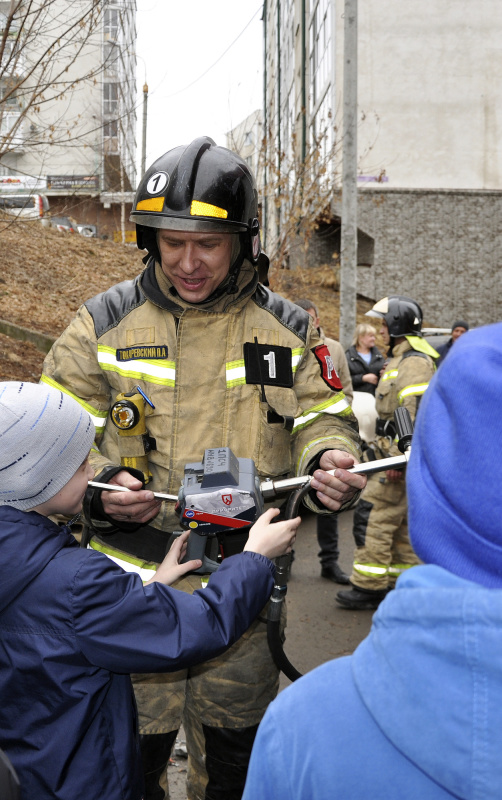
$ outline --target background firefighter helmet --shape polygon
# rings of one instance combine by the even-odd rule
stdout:
[[[187,146],[181,146],[169,151],[154,162],[142,178],[136,194],[130,219],[136,223],[138,249],[145,249],[160,261],[156,239],[156,228],[193,232],[226,233],[238,233],[241,241],[241,258],[248,258],[253,264],[257,264],[260,254],[260,228],[258,218],[258,197],[254,178],[245,161],[232,151],[216,145],[210,137],[200,137]]]
[[[421,332],[423,317],[422,311],[418,303],[411,298],[403,296],[393,295],[384,298],[377,302],[365,315],[384,319],[388,327],[389,335],[395,337],[409,335],[422,336]]]

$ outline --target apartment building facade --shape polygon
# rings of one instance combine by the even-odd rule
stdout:
[[[456,317],[468,318],[475,325],[499,320],[502,297],[502,214],[502,36],[502,14],[497,0],[447,2],[400,0],[358,0],[358,293],[373,299],[393,292],[415,296],[423,306],[428,324],[447,325]],[[304,206],[304,222],[319,213],[316,228],[305,251],[298,241],[289,242],[289,267],[307,263],[337,263],[333,255],[340,250],[344,40],[344,0],[266,0],[264,7],[264,123],[269,151],[268,159],[288,180],[279,187],[265,175],[263,189],[267,243],[275,242],[290,213],[286,186],[291,184],[304,162],[309,166],[302,178],[306,187],[310,177],[320,203]]]
[[[0,191],[37,191],[48,195],[52,213],[71,215],[79,221],[96,225],[100,235],[115,236],[128,217],[136,180],[135,164],[136,160],[136,0],[44,0],[20,4],[12,17],[12,2],[0,2],[0,26],[3,50],[0,59]]]

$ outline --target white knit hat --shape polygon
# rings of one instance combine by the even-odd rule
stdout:
[[[88,454],[94,440],[95,430],[91,417],[75,400],[58,390],[47,385],[18,382],[0,382],[0,505],[6,505],[22,510],[31,509],[52,498],[73,476]]]

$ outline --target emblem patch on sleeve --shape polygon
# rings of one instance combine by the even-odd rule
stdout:
[[[332,358],[326,345],[321,345],[313,349],[313,352],[321,368],[321,375],[326,384],[334,391],[339,391],[343,389],[340,379],[334,366]]]
[[[246,342],[244,346],[244,358],[247,384],[269,385],[289,388],[293,387],[292,352],[291,348],[274,345],[268,345]]]

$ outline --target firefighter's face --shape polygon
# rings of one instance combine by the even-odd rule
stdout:
[[[320,319],[316,312],[314,308],[309,308],[308,310],[307,308],[307,313],[311,316],[314,321],[314,326],[319,329],[320,323]]]
[[[388,327],[386,321],[382,319],[380,331],[379,332],[383,341],[384,345],[389,345],[390,343],[390,337]]]
[[[161,266],[164,273],[171,282],[183,300],[193,303],[200,303],[207,299],[224,280],[228,274],[231,262],[233,235],[223,233],[200,233],[164,230],[158,232],[158,245],[161,257]]]

